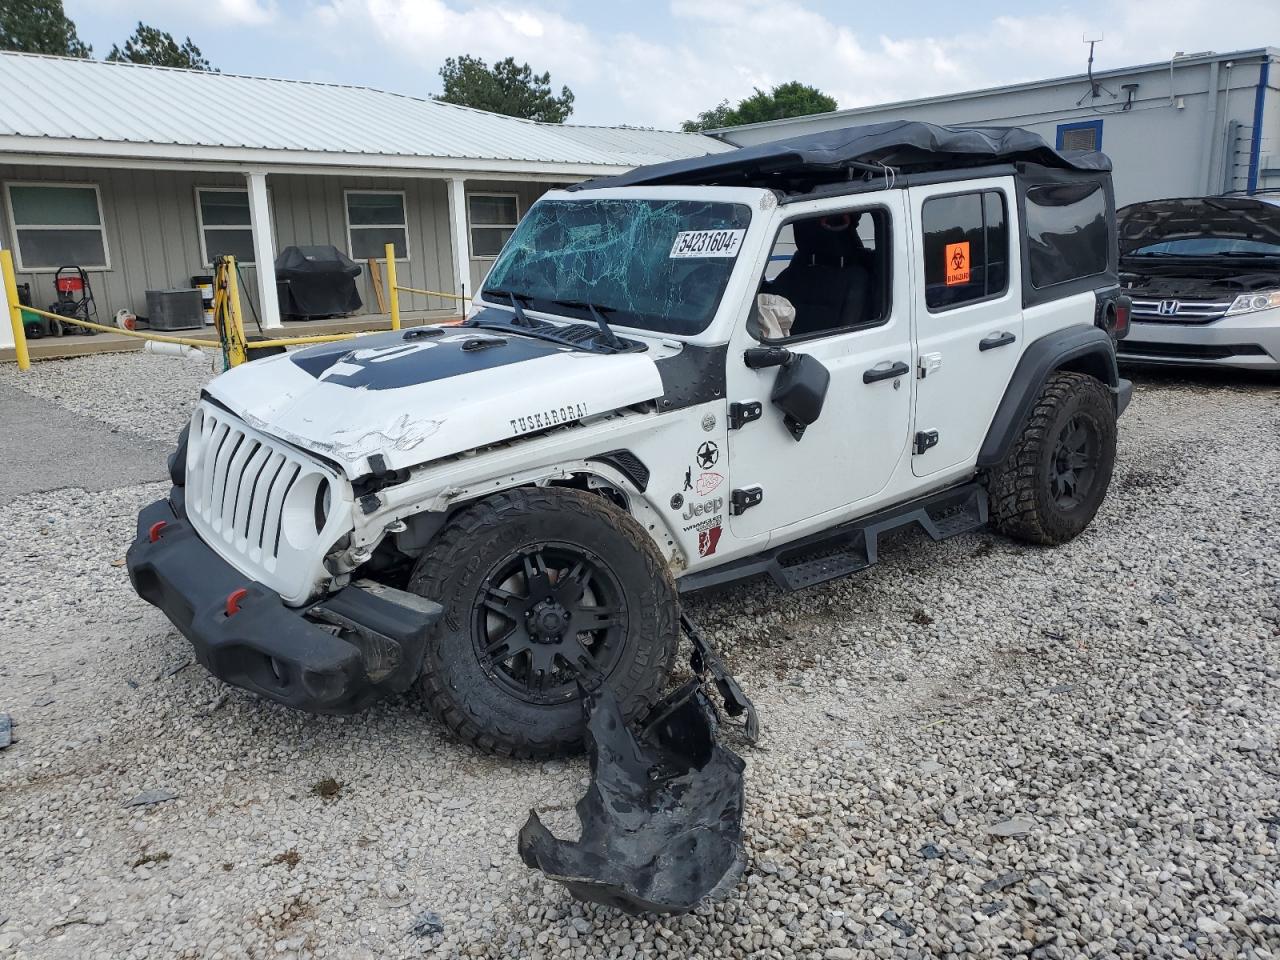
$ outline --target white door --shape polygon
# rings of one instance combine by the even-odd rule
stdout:
[[[975,458],[1024,346],[1015,194],[1012,177],[966,182],[962,191],[954,183],[912,188],[908,191],[914,232],[916,335],[918,357],[912,466],[915,476],[926,477]]]
[[[853,204],[850,197],[800,204],[781,230],[775,250],[793,251],[791,224],[822,214],[833,220],[849,212],[864,249],[848,263],[838,262],[803,292],[827,286],[838,292],[846,279],[840,270],[868,270],[877,289],[861,323],[769,342],[794,353],[814,356],[830,373],[830,384],[819,419],[797,441],[785,425],[782,412],[769,401],[779,368],[749,369],[743,359],[745,349],[762,346],[744,324],[729,345],[726,376],[729,402],[761,402],[761,418],[727,434],[730,489],[760,488],[762,501],[730,519],[733,536],[747,539],[844,509],[883,490],[903,456],[907,456],[914,363],[912,347],[904,192],[895,190],[874,200]],[[797,249],[793,263],[804,255]],[[778,273],[775,263],[769,277]]]

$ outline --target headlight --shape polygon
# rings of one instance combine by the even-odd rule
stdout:
[[[1225,315],[1236,315],[1280,307],[1280,290],[1266,291],[1239,295],[1228,309]]]

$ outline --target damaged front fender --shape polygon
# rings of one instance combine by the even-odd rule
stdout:
[[[582,825],[581,839],[575,843],[555,838],[532,810],[519,835],[519,853],[527,865],[564,884],[577,899],[608,905],[629,913],[686,913],[704,900],[722,897],[736,884],[744,865],[742,829],[744,761],[717,741],[715,712],[696,678],[685,683],[657,706],[636,736],[628,729],[616,697],[606,684],[584,695],[590,741],[591,785],[575,807]]]

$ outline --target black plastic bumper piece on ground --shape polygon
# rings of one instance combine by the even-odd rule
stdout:
[[[698,678],[688,681],[654,709],[637,736],[628,729],[616,698],[607,684],[583,695],[590,737],[591,785],[575,807],[582,825],[580,841],[574,842],[554,838],[532,810],[519,835],[519,852],[526,865],[565,885],[577,899],[608,905],[632,914],[648,913],[685,914],[703,900],[721,897],[736,884],[744,865],[741,824],[744,798],[742,758],[717,743],[715,715]]]
[[[139,515],[137,536],[127,553],[127,565],[134,588],[142,598],[162,610],[191,643],[196,657],[215,677],[296,709],[319,713],[351,713],[383,696],[407,689],[419,672],[428,636],[443,614],[440,605],[416,596],[369,582],[354,583],[308,608],[288,608],[276,593],[240,573],[205,544],[186,521],[176,515],[168,499],[149,504]],[[228,596],[242,588],[246,592],[234,613],[228,614]],[[165,522],[154,541],[148,536],[155,523]]]

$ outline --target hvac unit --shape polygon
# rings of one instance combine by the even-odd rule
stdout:
[[[188,288],[189,289],[146,290],[147,316],[151,329],[159,331],[169,331],[201,328],[204,323],[202,295],[200,289]]]

